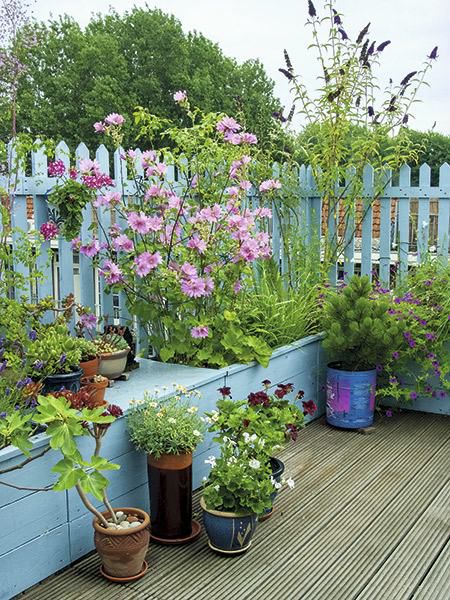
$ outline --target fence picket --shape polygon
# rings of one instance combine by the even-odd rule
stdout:
[[[439,175],[439,183],[440,189],[438,225],[438,253],[442,262],[445,264],[448,260],[449,248],[450,210],[450,197],[442,197],[443,190],[442,188],[450,186],[450,166],[448,163],[444,163],[440,168]]]
[[[349,206],[347,209],[347,213],[345,217],[344,228],[344,280],[347,281],[354,275],[355,268],[354,261],[355,239],[355,216],[356,206]],[[353,181],[357,170],[354,168],[349,169],[347,175],[345,183],[348,190],[351,191]]]
[[[418,262],[423,263],[426,259],[428,252],[430,213],[430,197],[426,197],[423,188],[427,188],[430,187],[431,175],[431,168],[426,164],[422,164],[419,170],[419,193],[421,194],[418,199],[418,214],[417,237],[417,242]]]
[[[385,287],[389,287],[390,283],[391,248],[391,196],[384,196],[380,198],[380,229],[379,252],[379,279]],[[381,183],[384,191],[390,183],[392,178],[392,171],[389,169],[382,174]]]
[[[407,274],[408,268],[409,246],[409,230],[410,208],[410,200],[405,191],[405,196],[399,197],[398,200],[398,247],[399,269],[399,277],[402,281]],[[399,185],[400,189],[409,188],[411,184],[411,168],[405,164],[400,168],[399,179]]]
[[[363,172],[363,190],[362,209],[363,213],[362,224],[361,255],[361,274],[369,276],[372,280],[372,237],[373,223],[372,198],[374,187],[374,171],[372,165],[365,165]]]

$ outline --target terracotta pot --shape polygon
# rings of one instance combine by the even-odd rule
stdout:
[[[81,382],[83,386],[87,387],[89,393],[92,399],[94,407],[102,406],[107,404],[104,398],[106,389],[108,386],[108,379],[103,380],[105,381],[95,382],[91,381],[87,378],[82,378]]]
[[[146,553],[148,549],[150,537],[150,516],[145,512],[136,508],[116,508],[115,511],[121,511],[130,516],[134,516],[144,520],[142,524],[132,529],[119,530],[113,529],[105,529],[95,518],[93,522],[95,547],[102,561],[102,571],[108,579],[114,578],[123,582],[128,578],[135,578],[144,571]],[[109,510],[101,514],[107,519],[110,515]]]
[[[152,539],[158,542],[178,544],[187,543],[194,540],[200,532],[199,524],[192,521],[192,454],[170,455],[166,454],[158,458],[148,455],[147,460],[152,526]]]
[[[98,374],[99,364],[99,359],[100,358],[96,357],[94,359],[80,363],[80,366],[83,372],[83,378],[90,378]]]
[[[112,353],[106,354],[100,354],[99,374],[100,374],[109,379],[116,379],[122,375],[126,367],[127,360],[127,356],[130,350],[128,347],[127,349]]]

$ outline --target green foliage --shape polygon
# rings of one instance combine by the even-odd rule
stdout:
[[[81,361],[84,362],[92,360],[97,356],[98,352],[96,344],[92,341],[81,337],[77,338],[77,342],[79,349],[81,353]]]
[[[136,105],[148,107],[157,115],[182,122],[184,118],[170,100],[172,95],[177,89],[186,89],[196,105],[207,111],[235,113],[240,108],[244,124],[264,140],[273,126],[272,112],[280,105],[273,95],[273,83],[267,76],[259,61],[247,61],[241,64],[223,54],[219,47],[199,33],[184,34],[181,23],[177,19],[158,10],[133,8],[121,15],[111,10],[108,15],[95,15],[84,30],[67,15],[47,22],[33,23],[32,29],[24,30],[24,41],[32,35],[39,41],[31,50],[23,44],[20,57],[27,69],[18,91],[18,129],[30,131],[34,135],[46,134],[56,140],[63,139],[71,146],[83,141],[91,145],[97,144],[91,124],[110,112],[120,112],[130,119]],[[0,137],[6,137],[9,125],[3,121]],[[134,136],[131,132],[125,143],[130,144]]]
[[[54,206],[57,210],[61,224],[59,228],[60,232],[66,240],[70,241],[79,234],[83,221],[83,211],[86,206],[96,198],[96,191],[88,188],[81,183],[69,177],[65,179],[63,183],[55,186],[51,191],[48,198],[50,204]]]
[[[235,445],[231,440],[222,444],[220,458],[210,457],[209,461],[212,465],[212,469],[207,480],[204,485],[203,495],[207,508],[216,510],[246,514],[250,513],[261,514],[272,506],[272,495],[274,491],[274,486],[271,480],[271,470],[269,465],[262,456],[260,461],[255,456],[254,449],[244,444]]]
[[[450,395],[450,367],[449,348],[450,326],[450,267],[444,265],[439,259],[429,261],[412,269],[390,297],[392,314],[403,324],[404,334],[394,353],[389,356],[378,379],[377,396],[382,397],[390,397],[402,402],[409,402],[419,396],[442,399]]]
[[[203,438],[204,425],[197,413],[199,409],[191,404],[192,398],[198,398],[199,392],[189,392],[181,386],[177,386],[175,395],[160,398],[156,392],[153,394],[145,393],[144,400],[135,402],[127,415],[128,426],[131,439],[138,449],[156,458],[164,454],[174,455],[192,453]]]
[[[36,339],[29,344],[28,349],[28,358],[29,364],[33,366],[40,361],[44,363],[43,368],[32,374],[40,375],[49,375],[61,373],[69,373],[79,368],[79,364],[82,356],[80,338],[76,338],[72,337],[66,325],[59,324],[42,329]]]
[[[93,339],[93,344],[95,347],[97,354],[105,353],[103,354],[118,352],[129,348],[128,344],[122,335],[112,333],[106,333],[101,336],[97,337]]]
[[[32,445],[29,439],[36,429],[32,421],[32,416],[30,412],[25,413],[21,411],[13,410],[3,415],[3,409],[7,407],[10,411],[13,406],[7,406],[5,402],[7,399],[4,394],[5,390],[4,382],[0,378],[0,409],[2,412],[0,418],[0,449],[10,444],[18,448],[24,454],[28,456]]]
[[[324,307],[323,326],[326,336],[323,345],[328,352],[330,360],[339,362],[344,369],[354,371],[372,369],[378,364],[382,364],[385,360],[397,347],[401,341],[403,326],[388,313],[389,301],[383,296],[378,297],[372,293],[372,288],[368,277],[360,277],[354,276],[343,290],[338,292],[330,292],[326,298]]]

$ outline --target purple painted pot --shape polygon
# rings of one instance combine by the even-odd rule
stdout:
[[[367,427],[373,424],[375,404],[376,370],[358,371],[347,371],[340,369],[338,363],[331,363],[327,369],[327,388],[326,419],[329,424],[336,427],[348,429],[357,429]]]

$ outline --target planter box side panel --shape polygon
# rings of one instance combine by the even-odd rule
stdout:
[[[420,397],[408,403],[399,403],[395,400],[386,398],[382,400],[380,404],[385,407],[399,408],[403,410],[423,412],[435,414],[450,415],[450,398],[448,397],[442,399],[438,398]]]
[[[0,600],[8,600],[28,588],[70,564],[69,539],[69,526],[65,524],[55,528],[0,557],[0,571],[1,575],[0,592]]]

